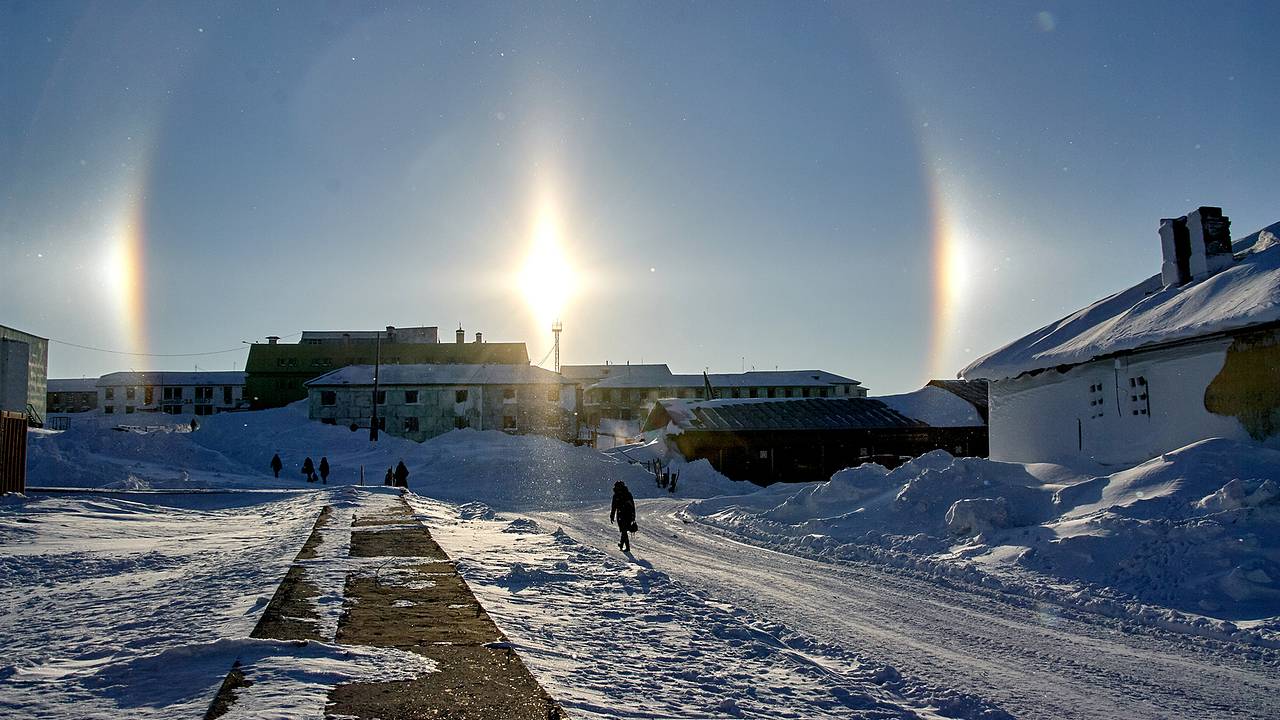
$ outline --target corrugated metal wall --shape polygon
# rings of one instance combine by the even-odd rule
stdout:
[[[12,492],[23,493],[25,489],[27,420],[23,413],[0,411],[0,494]]]

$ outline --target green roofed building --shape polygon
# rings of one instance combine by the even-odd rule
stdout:
[[[246,365],[247,374],[245,392],[254,409],[280,407],[307,397],[306,382],[337,369],[354,365],[371,365],[377,362],[387,365],[430,364],[492,364],[529,365],[529,359],[524,342],[486,343],[478,332],[473,342],[465,342],[465,335],[460,327],[453,343],[439,343],[437,327],[397,328],[389,325],[385,331],[340,331],[304,332],[298,343],[280,343],[278,337],[269,337],[267,343],[252,343]]]

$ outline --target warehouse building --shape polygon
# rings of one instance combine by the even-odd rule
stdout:
[[[0,325],[0,411],[23,414],[32,426],[43,426],[46,411],[46,393],[48,350],[48,339]]]

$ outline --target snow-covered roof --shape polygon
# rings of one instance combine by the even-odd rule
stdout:
[[[640,374],[650,373],[656,376],[671,374],[667,364],[647,364],[633,365],[601,364],[597,365],[562,365],[560,369],[562,374],[567,378],[577,381],[586,380],[597,380],[612,376],[629,375],[633,373]]]
[[[794,370],[790,371],[751,371],[743,373],[715,373],[707,376],[713,388],[752,387],[822,387],[840,384],[861,385],[859,381],[820,370]],[[629,373],[620,373],[604,378],[592,386],[593,389],[634,388],[700,387],[705,384],[702,374],[673,374],[664,366],[645,366],[656,367],[664,371],[644,371]]]
[[[958,374],[965,379],[999,380],[1032,371],[1078,364],[1106,355],[1280,321],[1280,223],[1276,223],[1233,244],[1237,262],[1212,276],[1180,286],[1164,287],[1159,274],[1031,333],[977,360]]]
[[[535,366],[519,364],[396,364],[379,366],[378,381],[380,385],[466,385],[567,384],[572,382],[558,374]],[[338,369],[304,383],[308,387],[325,387],[351,385],[373,386],[374,365],[355,365]]]
[[[933,427],[982,427],[986,423],[975,405],[953,392],[938,386],[928,385],[919,390],[909,393],[871,398],[880,401],[902,415],[924,422]]]
[[[95,383],[95,387],[157,385],[161,386],[218,385],[245,385],[246,372],[241,371],[218,371],[184,372],[156,371],[142,372],[125,371],[103,375]]]
[[[98,378],[73,378],[71,379],[51,379],[47,380],[47,392],[92,392],[96,390]]]

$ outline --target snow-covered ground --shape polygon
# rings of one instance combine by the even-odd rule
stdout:
[[[305,484],[296,470],[303,456],[330,458],[335,486],[356,483],[362,464],[371,482],[402,457],[410,469],[411,501],[546,688],[576,717],[1280,717],[1280,452],[1222,440],[1204,441],[1125,471],[1096,476],[1057,466],[997,463],[933,453],[892,471],[870,465],[843,471],[829,482],[758,489],[725,480],[704,462],[685,464],[648,444],[602,453],[541,438],[459,430],[422,444],[386,437],[372,446],[363,433],[311,423],[295,408],[212,417],[198,432],[129,433],[84,428],[40,435],[30,444],[32,486],[119,488],[115,494],[60,494],[0,504],[0,715],[20,717],[197,717],[236,656],[254,662],[271,681],[241,710],[285,707],[276,687],[305,698],[285,716],[306,716],[335,682],[382,673],[387,658],[324,643],[299,648],[245,639],[324,504],[337,506],[336,534],[356,505],[390,495]],[[606,503],[614,480],[624,480],[640,500],[640,527],[630,556],[618,553]],[[362,571],[335,543],[307,568],[323,587],[339,588],[345,573]],[[657,458],[682,472],[677,494],[662,489],[634,461]],[[336,589],[315,601],[321,618],[333,618],[342,596]],[[266,467],[275,451],[289,468],[277,481]],[[186,494],[126,491],[178,488]]]

